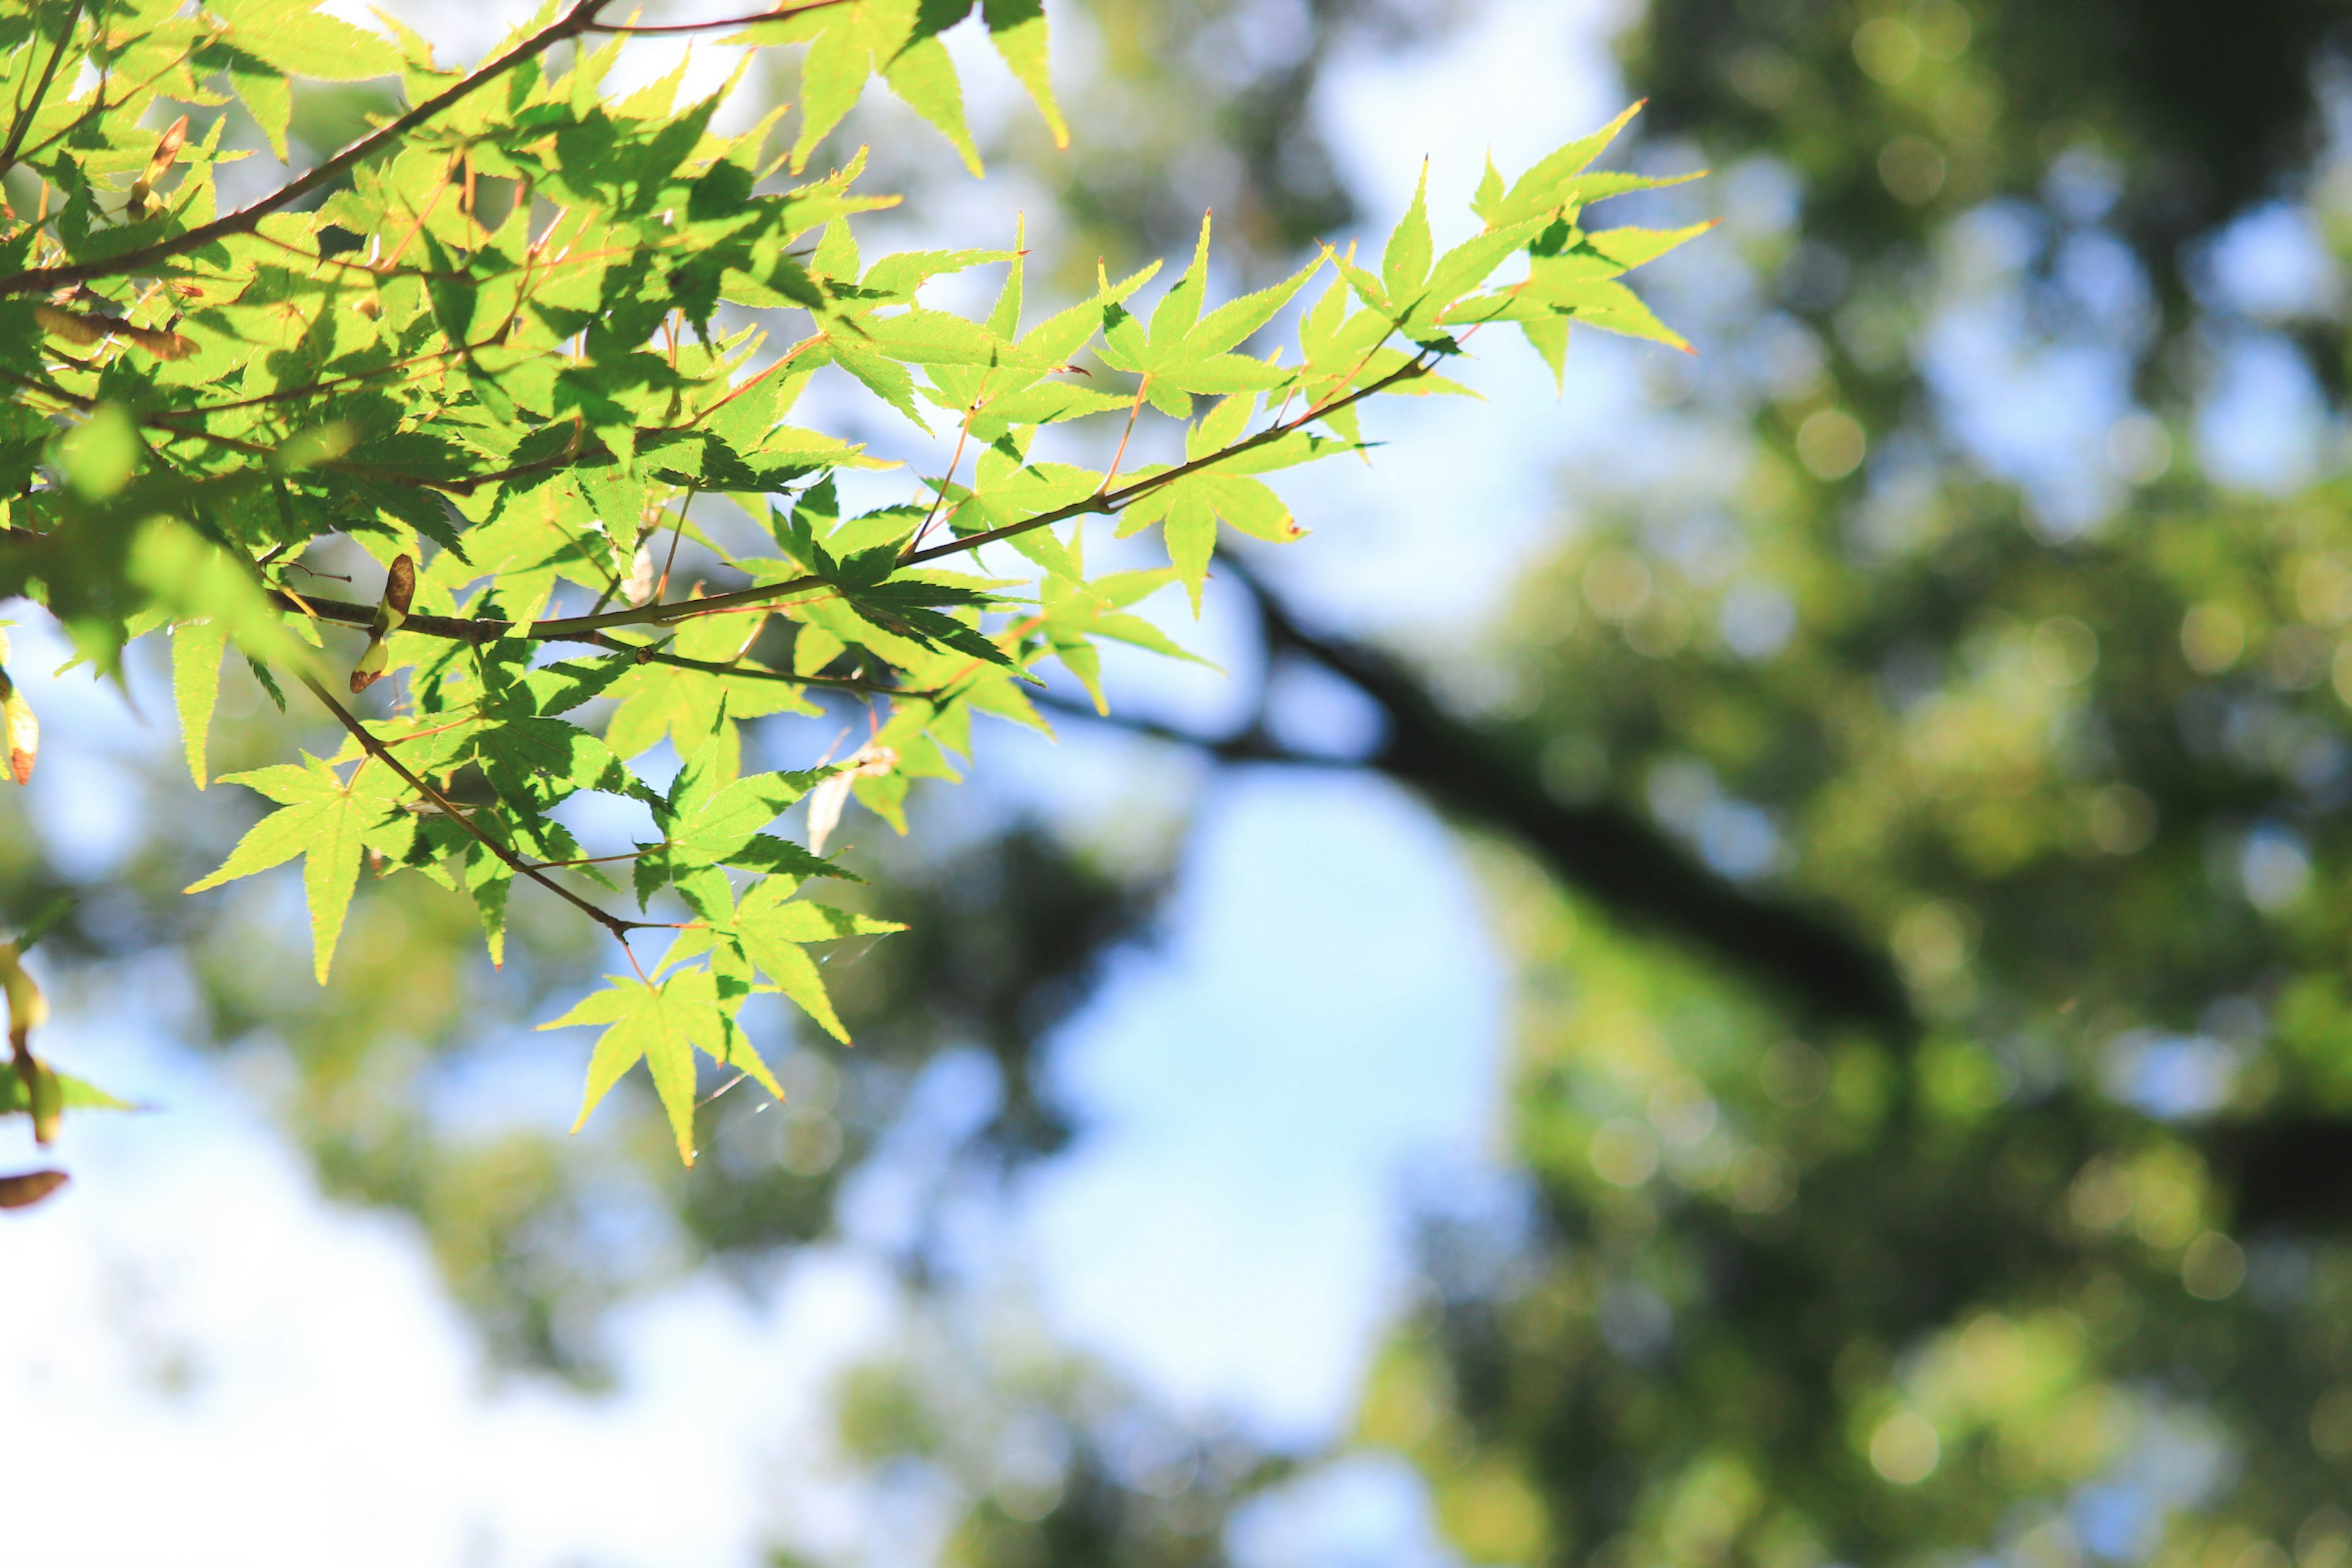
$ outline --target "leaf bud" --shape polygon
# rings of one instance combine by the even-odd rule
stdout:
[[[7,753],[7,773],[20,785],[28,784],[37,757],[40,726],[32,707],[4,671],[0,671],[0,740],[5,742]]]

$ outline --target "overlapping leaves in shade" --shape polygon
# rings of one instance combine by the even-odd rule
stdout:
[[[369,32],[297,0],[130,1],[96,20],[72,6],[0,11],[0,102],[17,106],[0,158],[39,199],[0,223],[0,591],[43,601],[103,672],[131,638],[168,627],[191,775],[205,783],[205,732],[232,647],[277,691],[298,681],[337,708],[349,735],[341,752],[231,776],[277,806],[195,891],[300,858],[322,980],[362,866],[424,876],[471,900],[497,958],[515,882],[544,884],[623,939],[651,925],[678,927],[659,969],[642,963],[561,1020],[602,1025],[587,1102],[643,1059],[688,1152],[695,1052],[765,1079],[735,1019],[745,997],[772,988],[839,1036],[810,944],[887,929],[798,897],[804,881],[840,874],[779,821],[807,793],[828,826],[847,792],[900,829],[909,780],[956,775],[976,711],[1044,729],[1027,689],[1056,660],[1102,705],[1097,638],[1181,653],[1135,605],[1179,582],[1196,605],[1222,531],[1281,542],[1304,531],[1265,476],[1362,444],[1358,408],[1373,393],[1460,390],[1434,371],[1488,321],[1517,325],[1557,370],[1572,321],[1677,343],[1616,278],[1687,236],[1583,229],[1588,203],[1657,182],[1589,170],[1622,120],[1507,184],[1490,170],[1466,239],[1441,250],[1419,196],[1372,272],[1327,252],[1276,286],[1217,305],[1208,223],[1181,277],[1147,301],[1150,268],[1025,326],[1022,244],[865,256],[855,224],[897,199],[865,190],[863,152],[823,175],[809,169],[870,79],[886,82],[978,167],[943,30],[975,20],[1061,136],[1035,0],[795,0],[733,27],[731,42],[804,47],[797,120],[727,136],[711,129],[723,95],[679,102],[682,71],[624,97],[605,90],[630,29],[590,3],[543,13],[468,75],[445,68],[413,34]],[[288,157],[294,78],[396,78],[410,110],[278,196],[223,216],[214,183],[231,96]],[[908,504],[846,516],[834,476],[878,464],[848,440],[791,422],[803,387],[835,372],[953,450]],[[866,742],[840,763],[804,773],[741,773],[744,721],[822,714],[828,689],[871,705]],[[398,605],[323,598],[285,571],[313,542],[352,538],[402,583]],[[634,802],[655,833],[630,847],[581,844],[556,813],[583,792]],[[1169,567],[1089,574],[1086,523],[1110,517],[1122,535],[1159,528]],[[688,512],[713,496],[765,522],[774,553],[735,552]],[[995,304],[972,320],[926,299],[935,279],[1002,267]],[[1255,344],[1328,264],[1339,276],[1300,319],[1297,356]],[[688,538],[719,559],[721,585],[680,590],[662,565]],[[1143,419],[1181,424],[1182,461],[1128,461]],[[639,776],[636,760],[666,742],[688,763],[666,790]],[[340,711],[352,667],[389,715]],[[790,342],[744,324],[752,311],[797,312]]]

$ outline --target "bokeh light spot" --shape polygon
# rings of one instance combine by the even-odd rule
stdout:
[[[1869,1457],[1873,1467],[1885,1479],[1898,1485],[1916,1485],[1931,1476],[1941,1461],[1941,1443],[1935,1427],[1916,1412],[1903,1411],[1888,1417],[1876,1427],[1870,1441]]]

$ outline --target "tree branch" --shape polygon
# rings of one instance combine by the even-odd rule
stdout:
[[[113,257],[79,264],[26,270],[0,279],[0,298],[27,292],[45,292],[97,279],[134,274],[228,237],[251,231],[261,218],[326,185],[379,150],[397,142],[411,131],[508,72],[561,43],[590,30],[596,12],[610,0],[580,0],[564,16],[505,55],[484,65],[425,102],[352,143],[325,162],[244,208],[169,239]],[[842,0],[818,0],[822,4],[839,4]]]
[[[592,23],[585,30],[597,33],[639,37],[676,36],[778,21],[846,2],[843,0],[803,0],[797,4],[790,4],[763,12],[707,21],[651,25]]]
[[[661,922],[635,921],[613,915],[555,882],[475,825],[470,816],[425,779],[408,768],[313,676],[303,670],[299,679],[359,742],[370,758],[380,761],[519,875],[537,883],[582,910],[625,945],[628,931],[639,929],[656,929]]]
[[[1255,724],[1229,737],[1203,737],[1143,720],[1107,721],[1132,732],[1188,746],[1227,763],[1365,767],[1408,786],[1444,815],[1476,824],[1515,840],[1561,880],[1625,921],[1727,962],[1819,1019],[1863,1024],[1903,1042],[1919,1032],[1905,987],[1886,957],[1811,907],[1743,889],[1715,874],[1647,821],[1613,803],[1562,804],[1543,790],[1532,738],[1457,717],[1413,674],[1385,651],[1307,628],[1274,590],[1243,563],[1221,551],[1218,559],[1253,596],[1270,658],[1286,652],[1309,659],[1350,684],[1380,709],[1387,725],[1382,742],[1360,761],[1295,752],[1278,744]],[[1058,711],[1097,720],[1090,707],[1040,698]]]
[[[1099,712],[1089,704],[1076,701],[1049,690],[1031,693],[1030,700],[1038,708],[1146,738],[1185,747],[1225,763],[1249,763],[1297,765],[1355,766],[1353,760],[1339,762],[1292,752],[1254,727],[1223,736],[1204,735],[1155,721],[1124,714]]]
[[[669,653],[655,646],[626,643],[597,633],[539,637],[535,628],[520,628],[512,623],[416,613],[404,616],[399,630],[477,645],[510,636],[580,643],[652,663],[711,674],[892,697],[927,696],[931,694],[848,677],[803,676],[759,667],[698,659]],[[280,608],[356,627],[371,626],[377,611],[374,606],[303,594],[298,597],[281,587],[266,590]]]

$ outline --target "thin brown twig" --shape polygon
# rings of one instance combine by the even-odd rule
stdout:
[[[824,341],[824,333],[816,333],[792,346],[772,363],[752,375],[715,402],[684,428],[691,429],[744,395],[748,394],[769,377],[784,370],[803,352]]]
[[[654,590],[653,598],[658,603],[666,592],[671,576],[687,518],[687,513],[697,492],[693,487],[689,487],[682,501],[673,531],[672,542],[661,574]]]
[[[1146,401],[1150,374],[1147,372],[1139,382],[1125,428],[1102,482],[1096,492],[1100,495],[1108,492],[1121,463],[1137,425],[1141,408]]]
[[[976,400],[966,411],[960,426],[957,442],[952,453],[949,468],[938,486],[933,501],[920,526],[909,537],[908,544],[902,548],[901,556],[910,554],[921,546],[946,500],[948,487],[952,483],[970,437],[972,422],[981,404]]]
[[[734,606],[711,612],[707,616],[693,618],[714,618],[720,616],[776,613],[809,604],[822,602],[827,597],[827,594],[818,593],[796,599],[763,602]]]
[[[382,275],[389,274],[397,268],[407,248],[423,228],[442,198],[451,187],[452,178],[464,156],[462,149],[449,163],[441,180],[423,205],[415,211],[413,219],[389,256],[382,259]]]
[[[846,2],[843,0],[801,0],[800,4],[788,5],[763,12],[708,21],[657,25],[592,23],[583,30],[595,33],[645,37],[669,36],[749,26],[784,19]]]
[[[649,851],[641,849],[625,853],[594,857],[584,857],[563,860],[535,863],[537,869],[566,868],[583,866],[608,864],[640,859]]]
[[[447,723],[394,737],[382,739],[387,748],[407,743],[462,727],[478,720],[479,715],[476,713],[468,713]]]

